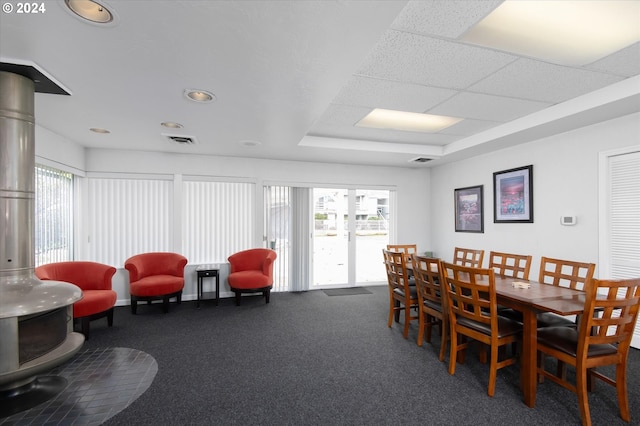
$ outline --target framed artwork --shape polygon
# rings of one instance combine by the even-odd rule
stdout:
[[[522,167],[516,168],[493,173],[494,207],[494,223],[533,223],[533,166],[529,165]]]
[[[483,206],[483,185],[454,189],[455,207],[455,232],[469,232],[484,233]]]

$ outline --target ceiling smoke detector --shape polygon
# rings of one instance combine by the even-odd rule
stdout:
[[[183,145],[192,145],[197,143],[195,136],[177,135],[163,134],[163,136],[167,137],[170,141],[176,144]]]
[[[434,160],[431,158],[421,157],[417,157],[410,160],[409,161],[409,162],[424,163]]]

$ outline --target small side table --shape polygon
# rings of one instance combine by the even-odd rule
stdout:
[[[204,278],[210,277],[215,278],[215,304],[218,305],[219,301],[219,279],[220,265],[216,264],[209,264],[207,265],[201,265],[196,268],[197,276],[197,302],[196,307],[199,308],[201,300],[209,299],[210,297],[203,292],[203,282]]]

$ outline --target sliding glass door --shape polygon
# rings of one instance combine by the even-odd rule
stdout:
[[[349,224],[348,193],[347,189],[313,188],[313,214],[314,218],[313,237],[313,286],[328,286],[337,285],[344,286],[349,282]]]
[[[368,283],[385,281],[386,277],[382,260],[382,250],[388,242],[389,204],[389,191],[377,190],[327,188],[313,188],[313,214],[314,218],[313,235],[313,274],[312,287],[351,286]]]

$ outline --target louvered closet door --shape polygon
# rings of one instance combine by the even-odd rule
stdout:
[[[605,194],[601,194],[601,198],[605,203],[605,219],[602,225],[605,229],[605,234],[600,233],[606,243],[601,249],[606,255],[600,273],[601,278],[621,279],[625,278],[640,277],[640,149],[631,151],[608,155],[605,164]],[[636,326],[632,346],[640,349],[640,321]]]

